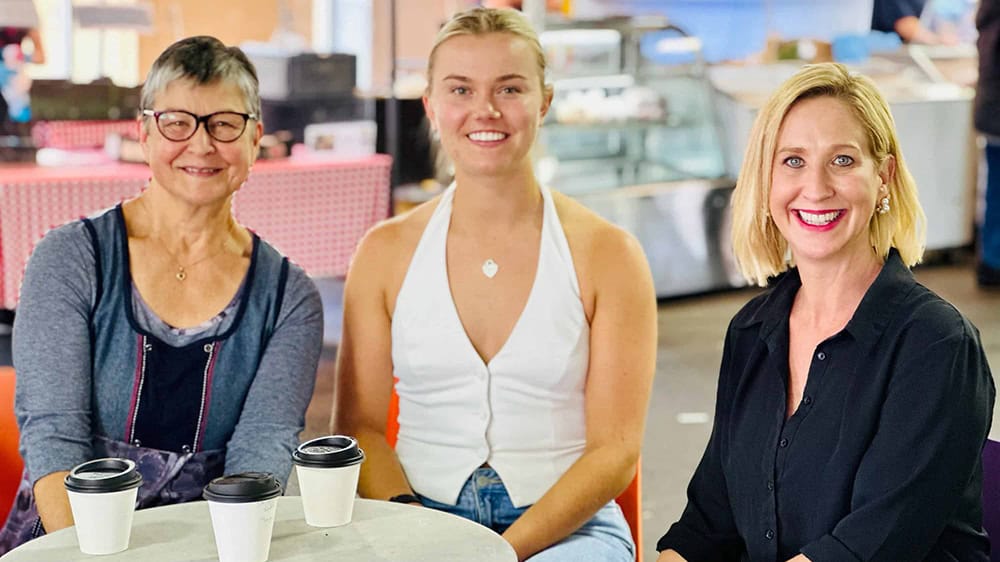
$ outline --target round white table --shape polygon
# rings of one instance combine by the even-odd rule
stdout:
[[[356,499],[352,522],[346,526],[330,528],[309,527],[304,521],[300,497],[279,497],[269,557],[270,562],[309,562],[321,560],[437,562],[441,561],[516,562],[515,552],[504,539],[489,529],[471,521],[439,511],[410,505],[363,499]],[[173,562],[181,560],[195,562],[218,560],[207,502],[199,501],[135,511],[129,549],[113,555],[95,556],[82,554],[79,550],[74,528],[67,528],[28,542],[0,558],[4,562],[66,562],[90,560],[112,561]]]

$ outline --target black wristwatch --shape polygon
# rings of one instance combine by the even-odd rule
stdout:
[[[419,499],[416,495],[412,494],[399,494],[388,499],[389,502],[402,503],[421,503]]]

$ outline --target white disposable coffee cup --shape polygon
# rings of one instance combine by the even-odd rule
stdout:
[[[80,549],[84,554],[103,555],[116,553],[128,549],[137,494],[142,478],[132,460],[117,458],[105,458],[84,463],[73,468],[64,480],[69,499]]]
[[[314,439],[301,444],[293,454],[293,462],[296,466],[306,524],[317,527],[332,527],[345,525],[351,522],[361,464],[364,459],[364,454],[353,437],[336,435]]]
[[[204,488],[203,496],[208,502],[220,562],[266,562],[268,558],[278,499],[281,493],[280,483],[271,474],[249,472],[220,477],[213,480]]]

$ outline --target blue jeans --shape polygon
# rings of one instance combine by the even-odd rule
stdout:
[[[984,217],[981,229],[981,262],[994,269],[1000,269],[1000,141],[988,141],[985,150],[987,168]]]
[[[631,562],[635,560],[635,548],[630,530],[618,505],[613,501],[603,507],[583,526],[564,540],[529,558],[529,562]],[[443,504],[419,495],[423,506],[457,515],[484,525],[501,534],[522,514],[529,508],[514,508],[505,486],[493,468],[481,467],[474,472],[463,486],[456,505]]]

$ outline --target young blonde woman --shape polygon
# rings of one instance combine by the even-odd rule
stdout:
[[[772,288],[746,305],[731,321],[721,364],[714,428],[705,454],[690,483],[686,511],[659,542],[660,562],[788,561],[797,562],[886,561],[988,561],[989,544],[982,527],[982,448],[990,427],[996,389],[976,329],[954,307],[915,281],[910,269],[923,253],[924,219],[913,180],[902,159],[888,106],[869,80],[831,63],[805,67],[772,96],[757,118],[733,200],[733,245],[746,278],[764,286],[775,275]]]
[[[568,198],[537,183],[529,154],[553,94],[544,81],[545,60],[536,36],[519,12],[481,8],[458,14],[442,28],[430,56],[425,104],[427,116],[455,170],[455,182],[437,199],[375,228],[362,242],[346,282],[344,335],[338,363],[334,424],[336,431],[357,435],[367,454],[359,489],[364,497],[412,502],[462,515],[502,532],[521,560],[632,561],[636,547],[614,498],[631,482],[639,455],[656,350],[656,302],[649,271],[638,241]],[[385,443],[386,416],[395,376],[399,401],[399,435],[395,451]]]

